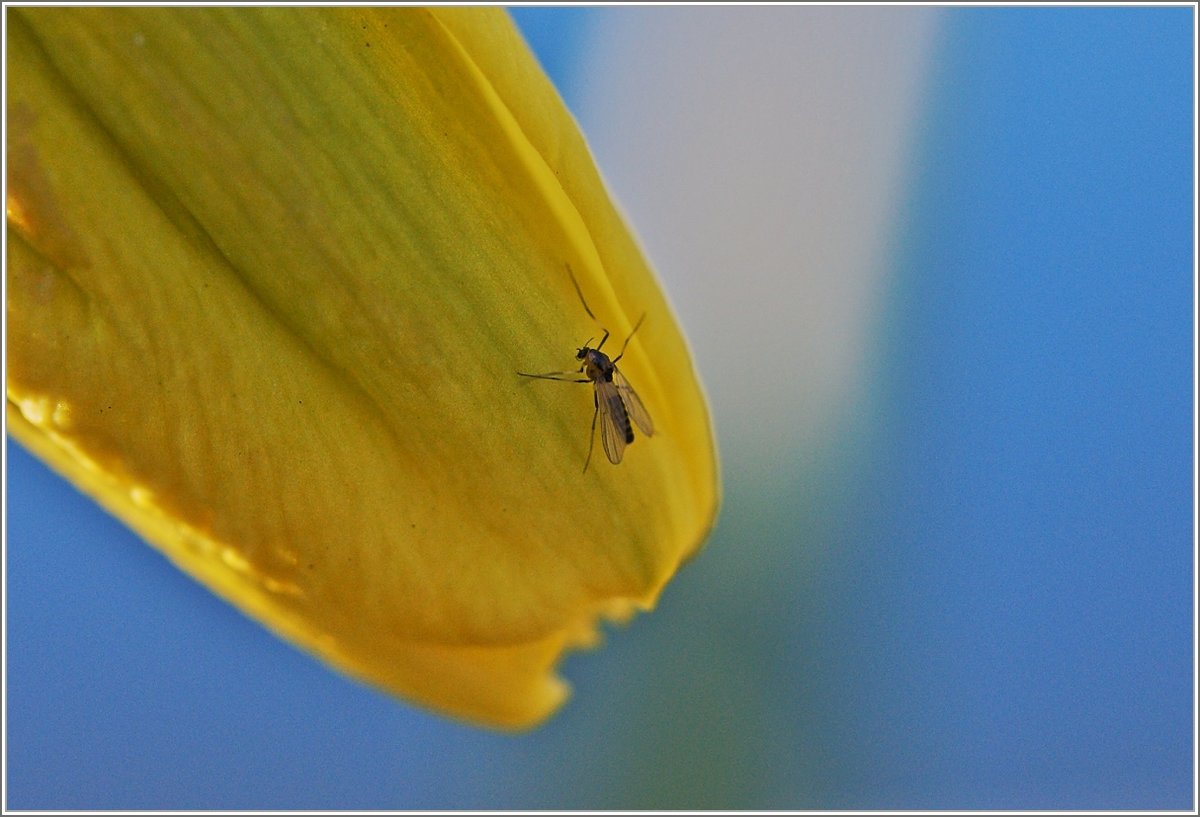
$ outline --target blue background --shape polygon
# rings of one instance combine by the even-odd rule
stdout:
[[[724,515],[705,553],[682,572],[655,612],[612,634],[604,648],[566,661],[576,698],[544,728],[523,736],[496,735],[448,722],[349,682],[281,642],[205,591],[18,447],[8,443],[7,751],[9,808],[953,808],[1190,809],[1193,804],[1193,16],[1190,9],[947,9],[940,24],[904,210],[898,217],[885,319],[872,359],[871,393],[852,419],[862,442],[844,456],[818,455],[782,476],[726,447]],[[591,26],[615,10],[530,9],[513,14],[573,108],[586,78],[576,69]],[[778,562],[747,569],[737,543],[764,536],[778,542]]]

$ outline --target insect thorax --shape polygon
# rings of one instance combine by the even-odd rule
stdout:
[[[595,349],[585,348],[580,356],[583,361],[583,370],[586,377],[593,381],[612,381],[614,366],[607,355]]]

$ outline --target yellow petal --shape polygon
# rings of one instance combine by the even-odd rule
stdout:
[[[682,561],[698,549],[714,520],[718,499],[716,459],[707,409],[684,339],[651,272],[610,200],[573,122],[503,12],[496,9],[143,9],[23,8],[8,15],[8,419],[17,438],[208,586],[269,627],[353,675],[436,709],[485,724],[519,727],[544,719],[566,695],[553,671],[564,650],[594,641],[596,619],[650,607]],[[615,353],[643,311],[647,317],[619,364],[654,418],[655,436],[637,438],[616,467],[597,452],[584,474],[593,406],[591,386],[530,380],[515,374],[576,368],[574,349],[602,332],[583,310],[566,270],[569,264]]]

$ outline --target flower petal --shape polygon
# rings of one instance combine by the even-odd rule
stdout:
[[[563,649],[590,641],[598,615],[652,605],[664,584],[708,533],[717,505],[716,459],[706,407],[688,351],[663,295],[609,199],[577,129],[502,11],[468,9],[26,9],[9,17],[9,423],[15,436],[207,585],[275,630],[358,677],[452,714],[502,726],[529,725],[550,712],[565,695],[552,670]],[[574,347],[600,331],[584,312],[566,271],[570,263],[592,310],[620,343],[644,309],[648,317],[620,364],[655,420],[655,436],[637,441],[618,468],[598,460],[583,474],[592,409],[591,386],[530,381],[515,372],[575,368]]]

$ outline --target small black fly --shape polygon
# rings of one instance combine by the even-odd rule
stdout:
[[[595,429],[597,417],[601,418],[601,436],[604,449],[609,461],[614,464],[620,463],[626,446],[634,441],[633,423],[648,437],[653,435],[654,427],[649,415],[637,394],[616,365],[623,356],[630,340],[640,327],[646,316],[644,312],[627,337],[618,355],[611,360],[601,349],[611,333],[602,326],[603,336],[595,348],[589,346],[590,340],[577,350],[576,359],[582,362],[577,370],[539,374],[516,373],[524,377],[593,384],[594,410],[589,440],[589,449],[584,468],[586,473],[594,446]],[[588,306],[571,268],[567,264],[567,270],[585,311],[593,321],[599,322]]]

